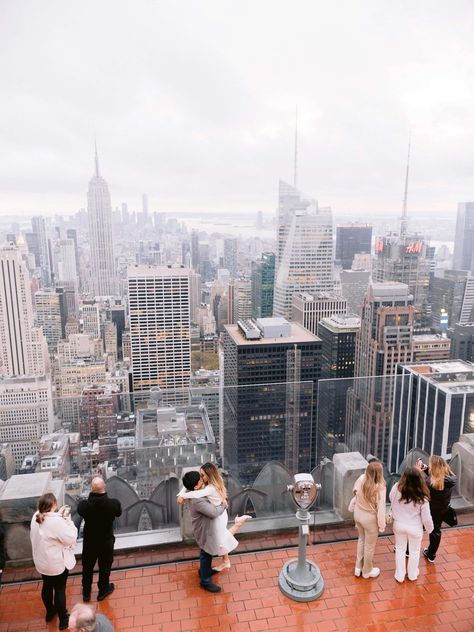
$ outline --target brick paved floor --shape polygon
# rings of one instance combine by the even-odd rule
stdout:
[[[223,588],[223,593],[212,595],[199,588],[196,562],[175,563],[159,566],[115,571],[112,578],[118,588],[106,601],[99,604],[99,609],[113,621],[117,632],[164,632],[200,630],[207,631],[228,630],[233,632],[267,630],[296,632],[302,630],[368,632],[429,632],[472,632],[474,628],[474,527],[444,531],[440,552],[434,565],[420,559],[420,575],[418,581],[398,585],[393,578],[394,566],[393,537],[380,538],[377,545],[375,562],[382,570],[379,578],[368,580],[353,577],[355,542],[343,542],[308,546],[308,556],[320,565],[325,582],[325,591],[319,600],[309,603],[297,603],[286,598],[278,589],[278,574],[285,560],[295,557],[295,548],[232,556],[232,568],[220,574],[216,580]],[[2,586],[0,594],[0,631],[5,632],[57,629],[57,620],[47,626],[44,622],[38,582]],[[80,599],[80,577],[72,577],[68,583],[68,603],[72,605]]]

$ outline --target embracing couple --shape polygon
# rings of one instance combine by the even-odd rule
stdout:
[[[237,516],[232,527],[227,529],[228,516],[227,511],[227,493],[223,479],[216,466],[211,463],[206,463],[201,467],[200,472],[190,471],[185,474],[182,480],[184,487],[178,495],[178,504],[188,501],[195,540],[200,548],[200,563],[199,572],[200,584],[203,589],[216,593],[221,591],[221,587],[211,582],[212,575],[223,570],[230,568],[229,552],[236,548],[238,543],[234,535],[251,515]],[[223,556],[223,562],[216,567],[212,568],[212,560],[213,556]]]

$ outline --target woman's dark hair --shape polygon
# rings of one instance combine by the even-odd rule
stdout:
[[[401,499],[407,503],[411,502],[421,504],[430,498],[429,490],[421,473],[417,468],[411,467],[405,469],[398,483],[398,489],[401,495]]]
[[[36,517],[36,522],[40,524],[44,521],[44,514],[50,512],[57,503],[56,497],[51,493],[46,493],[39,498],[38,503],[38,513]]]

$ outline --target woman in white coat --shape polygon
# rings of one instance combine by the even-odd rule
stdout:
[[[76,562],[73,549],[77,539],[77,529],[71,519],[65,507],[58,510],[58,505],[54,494],[48,493],[40,497],[37,511],[32,518],[30,535],[32,546],[33,559],[36,570],[42,575],[43,582],[41,595],[46,611],[45,621],[49,623],[58,613],[59,619],[59,630],[67,630],[69,617],[66,606],[66,583],[69,571],[74,567]]]
[[[428,488],[418,468],[406,468],[403,473],[399,482],[394,485],[390,493],[391,507],[393,518],[393,530],[395,537],[395,561],[396,565],[395,578],[397,582],[402,583],[407,572],[409,580],[415,581],[419,573],[419,559],[424,527],[428,534],[432,532],[434,527],[429,505],[430,495]],[[408,542],[409,555],[407,569],[405,553]]]

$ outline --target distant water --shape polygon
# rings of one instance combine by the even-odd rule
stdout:
[[[257,230],[257,224],[256,217],[246,216],[230,216],[218,215],[198,217],[194,216],[177,216],[178,220],[183,222],[190,230],[204,231],[208,233],[219,233],[246,238],[258,236],[262,239],[267,240],[276,239],[276,228],[272,226],[268,219],[264,220],[264,227]]]

